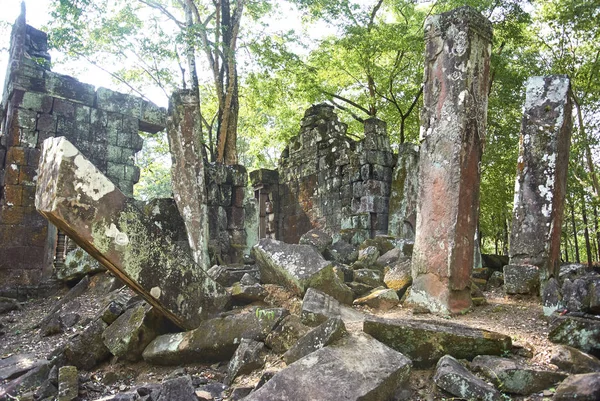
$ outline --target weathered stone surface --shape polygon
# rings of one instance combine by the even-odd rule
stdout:
[[[121,315],[103,332],[102,336],[104,343],[113,355],[129,361],[136,361],[141,359],[142,353],[148,344],[159,334],[163,333],[166,328],[166,324],[161,320],[161,316],[154,311],[151,306],[142,302],[127,310]]]
[[[462,7],[449,12],[429,17],[425,23],[426,49],[425,80],[423,100],[416,228],[415,243],[412,258],[413,284],[408,301],[425,306],[433,312],[442,314],[459,313],[470,308],[471,300],[468,289],[473,263],[475,230],[477,225],[479,196],[480,172],[479,168],[484,142],[486,124],[492,28],[489,21],[472,8]]]
[[[327,233],[319,229],[312,229],[300,237],[299,244],[307,245],[311,245],[315,247],[322,255],[328,247],[333,243],[333,238]]]
[[[261,239],[258,244],[253,247],[252,253],[255,258],[260,269],[262,282],[282,285],[300,295],[304,294],[308,288],[315,288],[332,296],[341,302],[352,303],[352,292],[339,278],[334,272],[333,265],[321,256],[314,247],[306,245],[286,244],[279,241],[268,239]]]
[[[552,401],[570,401],[574,400],[581,401],[597,401],[600,397],[600,373],[589,373],[587,374],[573,375],[564,380],[557,388]]]
[[[470,400],[493,401],[498,401],[502,400],[500,392],[493,387],[471,373],[452,356],[446,355],[438,361],[433,379],[439,387],[457,397]]]
[[[588,288],[588,281],[583,278],[577,278],[573,280],[567,279],[564,280],[562,288],[563,301],[567,310],[573,312],[584,311],[588,311],[589,309],[591,299]]]
[[[230,385],[237,376],[241,374],[247,374],[262,367],[264,363],[264,360],[261,355],[264,348],[264,343],[245,338],[241,340],[239,345],[230,361],[228,369],[228,374],[226,384]]]
[[[380,255],[380,253],[376,246],[371,246],[373,245],[362,248],[359,249],[358,260],[360,262],[364,265],[368,267],[374,266]]]
[[[342,304],[334,298],[313,288],[309,288],[306,293],[303,299],[301,316],[304,323],[310,326],[315,326],[320,324],[333,317],[340,317],[346,323],[363,321],[364,317],[363,314],[347,306]]]
[[[8,395],[14,396],[19,392],[26,390],[33,389],[41,385],[46,379],[50,371],[50,363],[47,362],[31,370],[25,374],[11,381],[4,386],[0,387],[0,399]]]
[[[390,209],[388,231],[389,235],[405,239],[414,240],[415,234],[418,185],[419,151],[417,146],[413,144],[405,143],[399,146],[397,163],[393,170],[392,177],[390,201]]]
[[[44,142],[36,199],[36,208],[55,225],[63,230],[91,255],[100,260],[105,266],[175,323],[186,328],[195,327],[199,322],[222,308],[228,300],[224,290],[193,263],[189,255],[176,246],[167,238],[162,238],[143,217],[142,213],[71,144],[65,138],[50,138]]]
[[[107,347],[103,344],[102,334],[108,325],[100,319],[96,319],[67,343],[64,349],[64,353],[67,363],[71,364],[80,369],[89,371],[99,363],[109,358],[111,354]]]
[[[48,362],[47,361],[39,360],[32,354],[15,354],[0,360],[0,381],[13,379],[24,374],[38,366]]]
[[[501,334],[481,329],[476,329],[448,322],[432,322],[402,319],[395,320],[367,317],[363,324],[363,330],[385,344],[409,357],[417,367],[431,367],[444,355],[450,355],[458,359],[472,359],[478,355],[499,355],[503,352],[511,350],[511,338]]]
[[[257,283],[250,285],[242,285],[241,283],[237,283],[232,286],[231,290],[232,302],[251,303],[256,301],[260,301],[264,300],[267,295],[267,292],[264,287]]]
[[[196,263],[206,270],[210,265],[208,250],[209,233],[208,222],[207,197],[205,179],[204,163],[200,156],[204,150],[201,141],[202,124],[200,114],[199,101],[191,90],[182,90],[173,93],[170,102],[167,130],[170,148],[173,155],[172,174],[172,184],[175,200],[186,227],[188,235],[188,240]]]
[[[192,383],[191,377],[187,375],[168,380],[162,383],[161,391],[155,401],[194,401],[197,399],[194,392],[194,387]]]
[[[58,381],[58,401],[71,401],[78,397],[79,389],[78,374],[76,366],[63,366],[59,368]]]
[[[306,335],[299,339],[297,343],[286,352],[283,356],[284,361],[289,365],[301,358],[315,351],[333,343],[338,340],[347,333],[343,321],[339,318],[331,318],[326,321],[306,334]]]
[[[258,390],[244,400],[250,401],[333,400],[368,400],[373,401],[390,399],[399,383],[407,379],[410,371],[410,360],[401,354],[387,347],[366,334],[347,336],[338,343],[318,350],[292,364],[287,368],[278,373]]]
[[[394,290],[401,296],[402,296],[408,287],[412,285],[411,264],[410,259],[404,261],[400,261],[394,265],[391,269],[386,272],[384,278],[384,282],[387,287]]]
[[[565,279],[570,279],[572,280],[584,275],[587,273],[587,265],[582,264],[578,263],[571,263],[569,264],[561,265],[559,269],[559,273],[558,277],[561,283],[563,283]]]
[[[81,308],[81,304],[78,300],[73,300],[65,304],[57,311],[46,317],[40,325],[40,336],[48,336],[61,333],[77,324],[81,317],[77,311]]]
[[[501,357],[486,355],[481,355],[474,358],[471,364],[471,368],[483,374],[497,386],[502,388],[504,392],[515,394],[527,395],[544,390],[560,382],[567,376],[563,373],[552,371],[535,369],[520,364],[513,360]]]
[[[368,294],[364,296],[354,300],[353,304],[358,305],[366,305],[373,308],[384,311],[391,309],[399,304],[400,300],[397,294],[393,289],[381,288],[377,288]]]
[[[354,263],[358,258],[358,249],[353,245],[341,239],[336,241],[330,246],[326,250],[324,254],[326,259],[334,261],[348,265]]]
[[[376,261],[376,265],[384,267],[390,267],[395,265],[399,261],[402,256],[402,250],[398,248],[393,248],[393,249],[381,255]]]
[[[502,272],[498,271],[494,271],[490,277],[488,281],[487,286],[488,289],[493,288],[498,288],[503,286],[504,284],[504,276]]]
[[[304,325],[301,320],[297,315],[292,314],[283,318],[280,324],[272,331],[268,335],[265,341],[266,346],[268,347],[278,354],[282,354],[284,353],[297,343],[297,341],[312,329],[308,326]]]
[[[553,353],[551,357],[551,363],[557,366],[564,371],[577,374],[595,372],[600,372],[600,360],[577,349],[569,346],[564,345],[558,347]]]
[[[266,337],[288,312],[284,309],[258,309],[203,321],[195,330],[182,333],[160,335],[150,343],[143,352],[143,357],[147,362],[160,365],[175,365],[192,362],[221,361],[229,359],[234,353],[241,339],[245,338],[264,342]]]
[[[561,231],[566,185],[571,131],[572,127],[570,88],[570,82],[568,76],[531,77],[527,82],[525,106],[522,120],[513,214],[509,253],[511,265],[534,265],[539,267],[540,280],[543,288],[550,277],[559,277]],[[518,276],[505,276],[505,281],[509,286]]]
[[[540,280],[540,276],[539,267],[532,265],[518,265],[510,264],[503,267],[504,282],[504,289],[507,294],[536,294],[539,292]]]
[[[68,282],[73,280],[80,279],[87,274],[91,274],[106,270],[99,262],[80,248],[77,248],[66,253],[64,261],[56,270],[55,268],[56,276],[59,280]]]
[[[372,269],[358,269],[354,271],[354,281],[360,283],[373,287],[377,287],[384,284],[383,279],[383,275],[381,271]]]
[[[550,341],[571,346],[596,356],[600,356],[600,320],[595,320],[565,315],[557,317],[550,328],[549,337]]]
[[[542,292],[542,301],[543,311],[545,316],[549,316],[555,311],[562,307],[562,296],[560,286],[556,278],[552,277],[547,282]]]

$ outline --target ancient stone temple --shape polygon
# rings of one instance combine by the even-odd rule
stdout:
[[[446,13],[429,17],[425,24],[425,37],[426,41],[423,108],[421,116],[421,140],[416,232],[412,263],[413,285],[409,301],[424,306],[433,312],[445,314],[466,311],[471,305],[470,288],[470,278],[473,265],[474,239],[478,216],[480,173],[479,167],[483,150],[486,125],[490,59],[492,32],[491,23],[472,8],[463,7]]]
[[[41,144],[46,138],[60,136],[68,138],[103,173],[127,195],[132,196],[134,184],[139,180],[139,168],[135,166],[134,156],[141,148],[143,142],[137,131],[156,132],[165,128],[166,112],[155,105],[139,98],[82,83],[71,77],[51,72],[46,34],[26,24],[24,11],[13,26],[9,60],[1,109],[0,158],[0,292],[13,296],[15,291],[26,291],[27,286],[35,286],[51,276],[58,231],[35,211],[34,200],[37,182],[37,169]]]
[[[299,135],[292,139],[282,154],[278,170],[259,170],[251,173],[250,178],[260,205],[260,237],[274,237],[288,243],[297,243],[301,235],[313,228],[321,228],[333,233],[339,233],[342,239],[357,244],[376,235],[386,235],[388,230],[390,187],[393,167],[395,163],[384,121],[371,119],[364,121],[364,140],[356,141],[346,135],[346,125],[338,120],[332,106],[319,104],[307,110],[302,121]]]
[[[569,95],[570,83],[567,76],[531,77],[527,83],[525,106],[522,120],[512,223],[509,252],[510,262],[505,268],[505,292],[510,293],[537,293],[551,277],[557,278],[560,261],[560,241],[566,186],[572,121],[571,112],[572,107]]]

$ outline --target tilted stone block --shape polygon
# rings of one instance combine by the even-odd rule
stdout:
[[[39,170],[38,189],[36,196],[36,207],[40,213],[68,235],[79,245],[174,322],[185,328],[194,328],[204,319],[222,308],[228,301],[225,291],[194,263],[190,255],[179,248],[168,238],[164,238],[152,226],[152,222],[147,219],[120,190],[99,171],[70,143],[64,138],[51,138],[44,142]]]

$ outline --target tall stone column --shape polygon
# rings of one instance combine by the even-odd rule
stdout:
[[[544,286],[545,282],[552,277],[557,278],[560,259],[560,241],[566,186],[572,121],[571,114],[572,106],[569,96],[570,83],[567,76],[531,77],[527,82],[526,97],[521,127],[519,154],[516,177],[512,226],[509,251],[510,263],[505,268],[505,292],[510,293],[536,293],[540,284]]]
[[[480,178],[480,166],[486,127],[492,30],[491,23],[471,7],[462,7],[449,12],[429,17],[425,24],[426,43],[424,85],[424,105],[421,116],[421,141],[418,198],[415,241],[412,263],[413,284],[409,302],[424,306],[434,313],[449,314],[459,313],[471,307],[469,286],[473,263],[475,229],[477,225]]]

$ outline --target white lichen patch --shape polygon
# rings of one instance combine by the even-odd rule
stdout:
[[[81,154],[77,154],[73,160],[74,166],[74,172],[76,180],[75,185],[75,189],[82,192],[95,201],[99,200],[107,194],[115,190],[115,185],[102,174],[91,162],[84,158]]]
[[[112,238],[115,244],[121,246],[125,246],[129,244],[129,239],[126,233],[119,231],[119,230],[114,223],[110,223],[112,224],[105,230],[105,235],[110,238]]]
[[[151,287],[150,294],[151,296],[156,299],[159,299],[162,293],[161,288],[157,286],[152,288]]]

